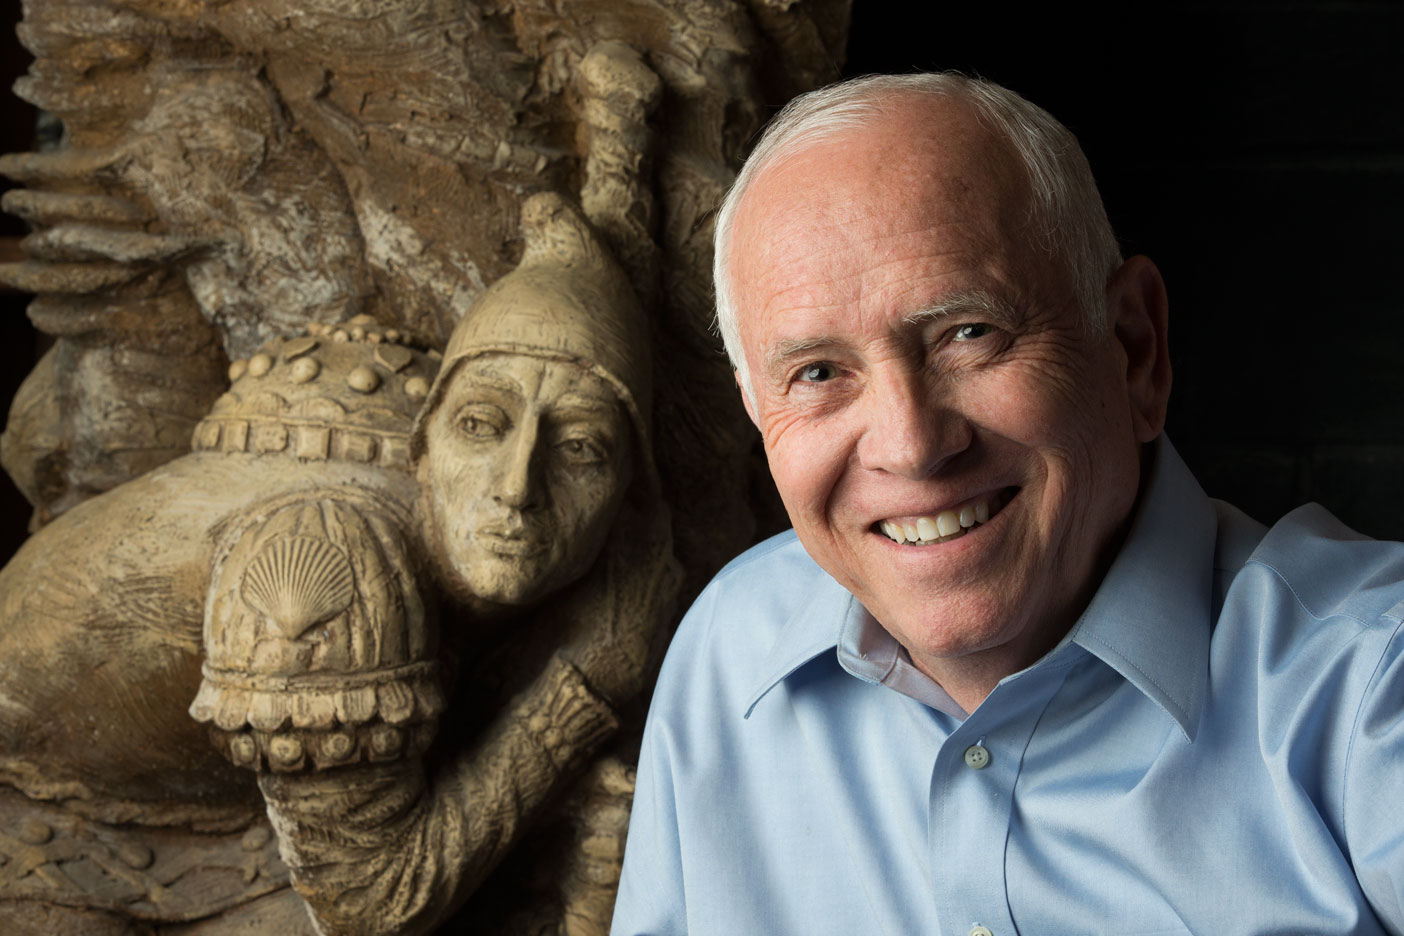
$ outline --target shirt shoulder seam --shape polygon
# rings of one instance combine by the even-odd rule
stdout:
[[[1261,558],[1251,557],[1247,562],[1257,564],[1267,569],[1286,587],[1296,602],[1313,620],[1318,622],[1326,620],[1327,616],[1319,614],[1308,605],[1297,589],[1282,571],[1271,563]],[[1354,622],[1362,628],[1369,628],[1371,624],[1357,615],[1344,611],[1337,611],[1328,616],[1345,618]]]

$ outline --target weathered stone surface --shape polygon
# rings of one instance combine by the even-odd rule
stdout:
[[[30,318],[58,340],[15,401],[0,456],[35,507],[36,534],[0,574],[0,817],[13,813],[23,834],[0,839],[0,924],[24,930],[123,932],[134,926],[213,936],[246,927],[292,933],[429,932],[445,921],[490,932],[606,931],[632,790],[631,749],[645,690],[680,601],[753,537],[768,488],[726,366],[709,337],[710,212],[768,106],[828,77],[841,54],[848,2],[444,0],[229,0],[27,0],[20,37],[37,58],[16,92],[65,122],[60,148],[0,157],[0,171],[23,184],[3,204],[34,227],[0,277],[39,293]]]

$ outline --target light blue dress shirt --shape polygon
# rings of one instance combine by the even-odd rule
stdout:
[[[1091,603],[1064,640],[1037,664],[1007,678],[968,716],[918,670],[856,600],[810,560],[791,532],[754,547],[721,572],[684,619],[663,666],[646,729],[613,934],[637,934],[994,934],[1371,934],[1404,930],[1404,545],[1362,539],[1315,505],[1298,509],[1269,531],[1231,507],[1208,499],[1165,439],[1126,541]]]

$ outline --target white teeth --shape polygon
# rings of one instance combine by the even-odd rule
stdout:
[[[911,521],[900,522],[892,520],[882,521],[878,526],[884,534],[897,543],[919,543],[923,544],[944,541],[962,535],[974,526],[988,522],[991,513],[987,502],[964,505],[959,511],[945,510],[938,513],[935,517],[923,516]]]

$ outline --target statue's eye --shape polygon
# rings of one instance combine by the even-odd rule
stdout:
[[[971,323],[956,327],[952,337],[952,341],[971,341],[985,336],[993,331],[993,326],[986,323]]]
[[[489,437],[497,434],[496,428],[486,421],[469,415],[462,420],[460,427],[464,433],[476,437]]]
[[[823,382],[831,380],[837,376],[837,367],[825,361],[806,365],[798,372],[797,379],[802,382]]]
[[[483,405],[466,407],[459,412],[457,422],[460,432],[474,440],[489,440],[502,435],[508,425],[505,416],[497,407]]]
[[[591,464],[605,461],[605,455],[601,447],[588,437],[572,436],[563,439],[557,443],[557,449],[571,461],[582,464]]]

